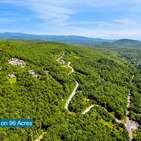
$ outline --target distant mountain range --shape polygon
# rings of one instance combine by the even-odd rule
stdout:
[[[51,41],[67,43],[79,44],[91,46],[97,45],[99,47],[141,47],[141,41],[137,40],[128,39],[112,40],[97,38],[92,38],[80,36],[66,35],[35,35],[31,34],[17,33],[12,33],[7,32],[3,33],[0,33],[0,39],[15,39],[30,40],[34,40]]]
[[[141,48],[141,41],[137,40],[127,39],[119,39],[121,40],[117,40],[112,42],[104,42],[98,45],[100,47],[111,47],[114,48],[112,47],[119,48]]]
[[[113,40],[109,40],[97,38],[92,38],[80,36],[66,35],[35,35],[31,34],[17,33],[11,33],[8,32],[4,33],[0,33],[0,39],[18,39],[33,40],[37,40],[50,41],[63,42],[68,43],[83,44],[91,45],[96,44],[107,42],[111,42]]]

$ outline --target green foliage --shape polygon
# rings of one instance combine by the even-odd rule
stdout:
[[[27,41],[18,41],[14,40],[12,41],[0,41],[0,60],[1,64],[0,77],[0,118],[32,118],[34,122],[32,128],[15,128],[0,129],[0,138],[4,141],[19,141],[21,140],[30,141],[35,139],[43,133],[41,132],[46,132],[43,140],[50,141],[88,141],[86,140],[95,141],[119,141],[127,141],[128,137],[127,132],[122,124],[116,124],[111,114],[113,114],[118,118],[124,118],[126,110],[128,90],[130,86],[130,81],[132,70],[124,59],[116,52],[103,49],[89,48],[75,46],[58,43],[45,42]],[[70,112],[66,111],[64,108],[66,101],[75,87],[75,81],[79,82],[79,88],[77,89],[77,93],[73,98],[69,107]],[[70,61],[73,68],[74,68],[75,72],[68,76],[69,68],[63,66],[56,61],[64,51],[64,60],[66,63]],[[7,62],[12,58],[17,58],[22,60],[26,63],[25,67],[13,66]],[[98,107],[93,107],[85,116],[80,113],[91,104],[98,104]],[[33,70],[37,73],[37,77],[32,76],[28,71]],[[14,73],[16,78],[8,79],[8,75]],[[135,103],[139,99],[134,99]],[[138,96],[138,93],[134,94]],[[138,105],[138,111],[140,106]]]

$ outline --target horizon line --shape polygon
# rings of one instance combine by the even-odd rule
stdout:
[[[54,34],[40,33],[39,34],[35,33],[20,32],[0,32],[0,34],[22,34],[36,36],[67,36],[65,37],[69,36],[78,37],[88,38],[95,39],[110,40],[122,40],[120,39],[134,40],[141,41],[141,39],[130,38],[126,37],[128,38],[109,38],[99,37],[95,37],[84,35],[70,34]]]

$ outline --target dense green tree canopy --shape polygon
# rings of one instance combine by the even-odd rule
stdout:
[[[120,124],[115,121],[115,118],[123,120],[127,109],[127,102],[128,90],[132,88],[132,97],[133,101],[131,107],[131,113],[130,117],[135,120],[141,122],[140,113],[141,115],[141,97],[140,93],[141,83],[141,73],[125,60],[115,51],[111,51],[107,49],[101,49],[80,47],[76,46],[59,43],[32,41],[15,41],[17,40],[9,41],[4,40],[0,42],[0,118],[33,118],[33,128],[0,128],[0,140],[5,141],[30,141],[34,140],[44,133],[43,140],[48,141],[104,141],[128,141],[128,134],[123,124]],[[76,80],[79,84],[79,85],[74,96],[68,106],[69,110],[68,112],[64,107],[67,100],[74,88]],[[25,62],[25,66],[20,66],[9,64],[8,61],[12,58],[17,58]],[[87,113],[83,115],[82,112],[92,104],[99,105],[94,107]],[[64,64],[60,64],[57,60],[63,54]],[[132,84],[130,82],[132,75],[136,73],[136,74]],[[137,136],[137,140],[141,139],[140,131]],[[69,73],[73,67],[74,72],[70,74]],[[66,66],[71,61],[71,67]],[[30,72],[35,74],[28,73]]]

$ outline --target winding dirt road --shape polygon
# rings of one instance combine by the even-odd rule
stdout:
[[[77,81],[76,84],[76,85],[73,91],[67,101],[65,107],[66,110],[68,110],[68,107],[71,100],[76,93],[76,91],[79,85]],[[65,54],[63,51],[63,54],[57,59],[56,60],[57,62],[64,65],[65,64],[65,60],[64,62],[63,58]],[[69,75],[73,73],[74,71],[73,67],[69,66],[71,65],[71,62],[68,62],[67,67],[71,69],[71,71],[67,74]],[[33,141],[41,141],[43,138],[46,132],[43,132],[38,138]]]
[[[71,71],[67,74],[69,75],[73,73],[74,71],[74,69],[71,65],[70,67],[71,63],[72,62],[68,62],[67,67],[71,69]]]
[[[89,112],[95,105],[92,105],[90,106],[83,111],[82,114],[85,114]]]
[[[85,109],[82,113],[83,115],[88,113],[93,107],[101,107],[101,105],[97,105],[96,104],[92,105]],[[111,115],[117,123],[122,123],[123,125],[123,122],[119,120],[111,114]],[[105,111],[109,113],[106,108],[102,107]]]
[[[68,111],[70,110],[68,108],[70,103],[72,99],[75,95],[78,87],[79,87],[79,84],[76,80],[75,84],[76,83],[75,87],[67,100],[65,105],[65,109]],[[64,62],[63,57],[65,53],[63,51],[63,53],[56,61],[60,63],[61,64],[65,64],[65,60]],[[71,66],[71,62],[68,62],[67,67],[71,69],[71,71],[67,74],[69,75],[73,73],[74,72],[74,68],[72,67]]]
[[[75,95],[78,87],[79,87],[79,84],[76,80],[75,84],[76,82],[76,85],[74,89],[66,102],[65,107],[65,108],[68,112],[70,110],[68,108],[70,103],[72,99]]]
[[[64,65],[65,63],[65,60],[64,62],[63,58],[65,54],[64,51],[63,54],[55,61],[59,62],[59,63]],[[67,65],[65,65],[67,67],[71,69],[71,71],[67,74],[69,75],[73,73],[74,72],[74,68],[71,66],[71,62],[69,61]]]
[[[63,58],[65,54],[64,51],[63,53],[56,61],[60,63],[61,64],[65,64],[65,60],[64,62]]]

